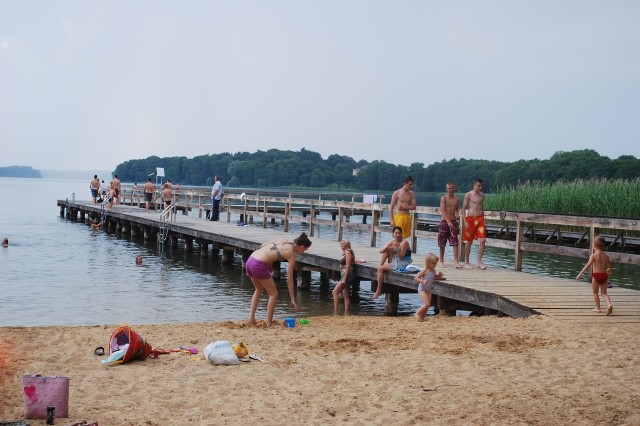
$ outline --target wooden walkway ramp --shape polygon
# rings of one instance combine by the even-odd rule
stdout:
[[[446,280],[436,282],[434,293],[438,299],[461,304],[460,310],[470,306],[480,308],[471,310],[481,312],[498,312],[514,317],[523,317],[540,313],[560,320],[587,323],[597,323],[603,321],[618,323],[640,323],[640,291],[616,287],[608,289],[614,306],[613,315],[598,314],[591,311],[594,306],[590,282],[548,277],[498,268],[478,269],[455,269],[450,262],[443,270]],[[297,235],[259,226],[238,226],[234,223],[212,222],[197,217],[178,214],[169,227],[171,237],[191,242],[195,250],[204,246],[203,253],[207,252],[209,244],[218,249],[231,249],[245,258],[264,242],[285,236],[293,239]],[[148,214],[139,207],[118,205],[107,215],[109,229],[118,232],[131,232],[136,227],[154,239],[161,224],[160,215],[157,211]],[[297,258],[297,269],[332,274],[339,270],[339,261],[342,254],[337,241],[311,237],[313,244],[307,252]],[[355,272],[362,280],[375,281],[376,268],[380,260],[379,248],[352,243],[357,258],[367,262],[356,264]],[[67,200],[58,200],[61,215],[66,212],[66,216],[73,220],[85,220],[91,214],[100,215],[100,206],[92,206],[91,202],[71,202]],[[385,288],[408,291],[417,291],[414,274],[392,272],[385,275]],[[413,263],[421,268],[424,264],[424,255],[413,254]],[[603,313],[607,304],[602,300]]]

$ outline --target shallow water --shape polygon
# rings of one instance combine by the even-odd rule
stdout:
[[[78,199],[89,199],[89,176],[85,182],[60,180],[0,178],[0,199],[7,201],[0,210],[0,236],[8,236],[10,247],[0,249],[0,326],[27,326],[110,324],[119,323],[142,324],[232,320],[247,319],[253,288],[250,281],[243,273],[239,256],[232,265],[222,265],[219,258],[201,257],[199,253],[187,254],[181,244],[175,249],[165,248],[164,255],[158,255],[156,243],[99,231],[92,231],[88,225],[60,218],[56,200],[66,198],[72,191]],[[329,315],[333,313],[332,286],[321,286],[319,274],[313,273],[311,291],[299,291],[297,297],[300,310],[296,312],[289,308],[286,280],[278,283],[279,295],[276,317]],[[583,260],[527,253],[523,269],[528,272],[567,278],[573,278],[583,265]],[[370,302],[370,282],[362,282],[360,302],[352,306],[352,315],[382,315],[384,298]],[[487,248],[485,257],[486,263],[494,267],[513,268],[513,252]],[[627,286],[638,285],[639,267],[616,267],[615,283]],[[412,315],[419,306],[418,294],[401,294],[399,314]],[[316,228],[316,236],[337,240],[337,226],[321,226]],[[343,236],[357,243],[367,244],[371,237],[368,233],[349,231]],[[435,240],[419,240],[418,253],[437,252]],[[264,317],[267,297],[263,297],[257,316]],[[138,253],[144,257],[143,266],[137,267],[133,261]],[[295,224],[290,233],[295,234],[308,228]],[[379,240],[386,240],[388,236],[382,235]]]

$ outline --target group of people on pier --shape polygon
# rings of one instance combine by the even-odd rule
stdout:
[[[423,303],[414,316],[422,322],[431,303],[434,280],[445,280],[443,272],[436,272],[436,267],[445,268],[444,256],[447,243],[452,247],[453,261],[455,269],[487,269],[482,261],[486,240],[486,229],[484,217],[483,179],[476,178],[470,191],[465,193],[461,209],[456,185],[452,182],[446,183],[446,194],[440,198],[441,219],[439,224],[437,242],[439,250],[439,257],[431,253],[426,254],[424,268],[415,268],[418,292]],[[250,324],[272,325],[278,293],[272,275],[271,265],[275,262],[288,261],[287,283],[292,307],[297,309],[295,298],[293,278],[295,269],[295,255],[304,253],[312,244],[304,232],[292,241],[277,239],[266,243],[252,253],[245,265],[246,273],[250,277],[255,288],[251,303]],[[383,292],[385,271],[404,271],[412,262],[408,239],[411,235],[412,227],[411,211],[417,208],[413,177],[407,176],[399,190],[394,191],[388,208],[392,230],[392,239],[380,249],[381,257],[376,273],[377,287],[371,299],[377,299]],[[604,251],[604,239],[598,236],[594,241],[594,252],[576,279],[580,278],[588,268],[593,268],[592,285],[595,304],[594,312],[601,312],[599,294],[603,296],[608,304],[607,315],[612,313],[613,308],[607,292],[608,277],[612,272],[612,263]],[[341,240],[340,245],[343,254],[340,261],[340,278],[333,290],[334,313],[338,312],[341,297],[344,301],[346,315],[350,310],[350,288],[356,280],[354,269],[356,261],[355,254],[348,240]],[[104,183],[95,174],[90,186],[94,206],[99,195],[107,197],[109,209],[116,204],[122,187],[116,174],[107,188],[103,188]],[[219,205],[224,193],[219,176],[215,176],[211,193],[212,205],[210,221],[219,221]],[[260,296],[264,291],[269,295],[266,321],[257,321],[255,316]],[[162,198],[165,209],[171,205],[173,184],[168,180],[163,185]],[[146,212],[150,211],[154,187],[150,177],[144,187],[144,197],[146,204]],[[471,244],[478,239],[477,261],[475,265],[470,264]],[[463,225],[462,239],[465,245],[464,253],[460,252],[459,241],[461,220]],[[460,261],[460,254],[464,255],[464,266]]]
[[[104,180],[100,180],[96,174],[90,182],[90,190],[94,207],[98,202],[102,203],[105,199],[107,202],[107,209],[111,210],[113,206],[118,204],[118,201],[121,190],[121,182],[115,174],[109,184],[106,184]]]

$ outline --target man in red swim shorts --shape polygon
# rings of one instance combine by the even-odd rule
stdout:
[[[484,221],[484,213],[483,204],[485,195],[482,191],[483,182],[481,178],[476,178],[474,182],[473,189],[465,194],[462,209],[462,216],[465,221],[462,239],[465,243],[465,268],[470,269],[474,267],[470,265],[470,250],[474,239],[478,239],[478,258],[476,268],[483,269],[487,268],[482,262],[482,258],[486,240],[486,229]]]

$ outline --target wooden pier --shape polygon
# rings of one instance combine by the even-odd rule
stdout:
[[[454,269],[450,263],[444,270],[446,280],[435,282],[433,304],[442,313],[451,314],[457,309],[467,310],[480,314],[503,314],[515,317],[543,314],[565,321],[592,322],[640,322],[640,291],[616,287],[609,289],[614,305],[613,316],[592,313],[593,303],[590,286],[587,282],[547,277],[491,267],[486,270]],[[227,209],[227,221],[213,222],[204,219],[202,213],[188,215],[189,209],[182,214],[172,215],[170,221],[164,225],[157,210],[147,213],[138,206],[118,205],[108,212],[90,202],[68,200],[57,200],[61,216],[85,223],[93,216],[106,218],[104,227],[111,231],[156,241],[162,228],[166,228],[167,244],[177,247],[179,239],[188,251],[199,250],[202,256],[207,256],[210,250],[222,255],[222,262],[232,262],[234,256],[242,256],[243,263],[253,251],[266,241],[283,236],[284,232],[256,226],[238,226],[230,221],[230,208]],[[309,286],[311,271],[320,272],[322,280],[337,279],[341,254],[338,242],[313,237],[313,221],[310,234],[313,244],[307,252],[297,257],[296,267],[298,288]],[[385,314],[395,313],[400,292],[415,292],[418,287],[413,274],[389,272],[385,276]],[[359,280],[371,281],[373,289],[376,285],[376,270],[380,257],[379,251],[376,247],[353,244],[357,258],[367,261],[355,265],[355,272]],[[418,266],[424,265],[424,256],[413,254],[413,263]],[[366,225],[351,224],[358,228]],[[281,269],[275,268],[276,275]],[[310,220],[299,217],[301,221]]]

